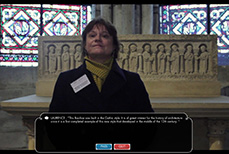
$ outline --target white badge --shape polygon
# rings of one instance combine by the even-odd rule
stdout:
[[[90,84],[90,82],[86,74],[82,76],[70,84],[74,91],[76,93],[84,88]]]

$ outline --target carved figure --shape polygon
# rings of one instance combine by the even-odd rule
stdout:
[[[206,74],[208,70],[208,64],[209,54],[207,50],[207,46],[204,44],[200,45],[199,48],[201,53],[198,59],[199,59],[199,73],[202,74]]]
[[[124,48],[123,44],[120,44],[120,49],[117,59],[117,61],[120,67],[126,70],[130,69],[129,68],[129,57],[128,53],[126,53],[124,52]]]
[[[130,71],[135,72],[137,72],[138,68],[138,60],[137,45],[133,43],[129,45],[130,59]]]
[[[56,47],[54,45],[50,45],[49,47],[48,45],[48,54],[49,58],[48,62],[49,68],[48,66],[49,73],[53,74],[54,73],[56,72],[57,66],[57,57],[55,51]]]
[[[62,57],[62,71],[66,71],[70,69],[70,61],[69,48],[71,48],[67,45],[63,45],[62,50],[63,50]]]
[[[75,68],[77,68],[81,65],[83,60],[82,59],[82,48],[80,44],[77,44],[75,47],[75,52],[74,56],[75,64]]]
[[[158,52],[157,56],[158,64],[158,73],[160,74],[164,74],[165,72],[165,58],[166,60],[165,45],[163,44],[159,44],[157,47]]]
[[[144,74],[150,74],[152,70],[152,64],[151,66],[153,59],[154,61],[154,57],[151,57],[151,45],[149,44],[144,44],[143,47],[143,65],[144,63],[143,67],[144,65],[143,70]]]
[[[171,47],[171,55],[170,59],[171,63],[171,73],[174,74],[178,74],[179,72],[179,56],[178,45],[176,44],[172,44]]]
[[[187,44],[189,45],[186,45],[186,52],[184,56],[185,62],[185,70],[186,74],[190,74],[193,73],[194,70],[193,65],[194,56],[193,51],[193,46],[191,44]]]

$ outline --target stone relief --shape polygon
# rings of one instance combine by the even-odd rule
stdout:
[[[172,40],[168,39],[165,35],[158,39],[150,39],[149,34],[146,39],[143,35],[139,35],[141,38],[136,39],[135,35],[130,35],[133,36],[130,40],[129,37],[120,37],[120,50],[116,60],[120,67],[129,71],[138,73],[143,78],[152,80],[163,79],[173,80],[200,79],[217,79],[217,46],[212,46],[211,39],[205,39],[194,40],[196,39],[189,40],[181,38],[181,36],[175,36]],[[83,62],[82,56],[81,37],[72,37],[69,41],[64,38],[62,42],[58,37],[59,41],[55,41],[55,38],[49,39],[44,37],[44,41],[40,40],[43,46],[39,48],[39,73],[40,77],[44,76],[48,77],[56,77],[60,74],[58,73],[79,67]],[[167,39],[163,39],[164,36]]]
[[[180,78],[178,77],[184,78],[188,76],[196,76],[200,77],[200,75],[208,75],[204,77],[206,77],[213,74],[212,69],[210,63],[212,63],[210,60],[210,53],[208,45],[205,43],[200,44],[195,51],[192,43],[187,43],[182,46],[179,45],[179,43],[173,43],[168,46],[168,43],[160,43],[153,47],[153,44],[145,43],[142,45],[135,43],[130,43],[128,46],[128,52],[125,52],[123,43],[121,46],[118,59],[117,60],[119,66],[124,69],[129,71],[139,73],[142,77],[149,78],[163,77]]]
[[[81,50],[81,44],[79,44],[75,45],[73,53],[71,50],[70,52],[70,46],[67,44],[62,45],[60,49],[56,49],[56,45],[54,44],[50,44],[52,45],[47,46],[47,52],[45,55],[45,74],[58,74],[65,71],[79,67],[82,63],[83,61],[81,55],[82,51]]]

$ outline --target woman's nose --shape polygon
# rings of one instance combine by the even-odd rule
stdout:
[[[101,35],[96,35],[95,40],[96,41],[101,41]]]

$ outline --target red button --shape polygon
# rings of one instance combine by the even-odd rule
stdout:
[[[130,150],[130,144],[114,144],[114,150]]]

